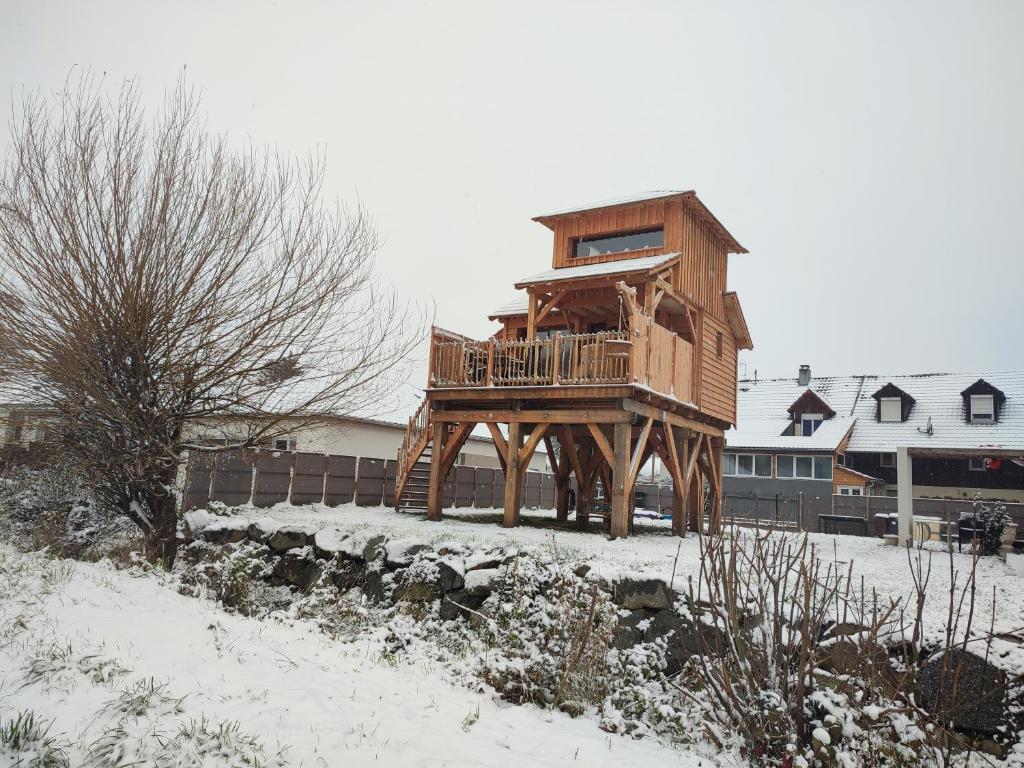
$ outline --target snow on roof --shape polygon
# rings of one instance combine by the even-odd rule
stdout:
[[[611,199],[596,202],[590,204],[547,213],[536,216],[534,220],[547,218],[614,206],[659,199],[682,194],[693,194],[693,190],[657,190]]]
[[[746,421],[741,429],[734,428],[726,432],[726,447],[731,448],[827,451],[835,451],[857,419],[848,416],[842,417],[838,416],[824,421],[812,436],[793,435],[782,435],[783,430],[792,423],[784,409],[780,417]]]
[[[860,375],[841,377],[814,377],[808,386],[831,405],[838,415],[824,422],[812,438],[778,437],[788,421],[787,409],[808,387],[799,385],[795,378],[739,381],[737,428],[726,433],[728,447],[799,447],[797,441],[816,438],[829,424],[845,417],[856,419],[847,451],[893,453],[900,446],[943,449],[977,449],[983,454],[986,447],[1024,451],[1024,371],[984,373],[952,373],[884,375]],[[983,379],[1004,392],[1007,397],[996,424],[966,423],[961,392],[979,379]],[[878,422],[873,394],[890,382],[916,399],[907,422]],[[931,419],[931,434],[927,429]]]
[[[646,271],[659,266],[679,257],[679,253],[674,252],[633,259],[628,259],[579,266],[552,269],[521,279],[514,284],[517,289],[533,284],[545,283],[638,271]]]

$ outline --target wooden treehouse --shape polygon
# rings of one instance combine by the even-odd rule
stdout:
[[[723,433],[736,421],[737,350],[753,348],[736,293],[726,291],[728,254],[746,252],[692,191],[659,193],[536,217],[554,234],[552,269],[517,281],[522,297],[489,316],[503,326],[490,340],[475,340],[437,328],[432,331],[427,393],[409,428],[398,458],[395,508],[425,507],[428,519],[441,519],[444,480],[475,425],[485,424],[493,438],[505,477],[504,526],[519,523],[524,470],[543,442],[555,475],[558,520],[568,520],[571,480],[575,476],[577,525],[586,527],[600,485],[610,504],[610,537],[626,537],[631,526],[633,488],[640,469],[655,454],[674,480],[673,530],[677,535],[702,527],[706,508],[711,528],[718,528],[721,513]]]

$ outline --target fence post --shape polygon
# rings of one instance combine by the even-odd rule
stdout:
[[[804,494],[801,490],[798,494],[798,523],[800,531],[805,531],[804,520]]]
[[[493,336],[488,339],[487,361],[486,366],[485,383],[488,387],[493,386],[495,347],[495,340]]]
[[[553,357],[552,362],[552,384],[557,385],[558,383],[560,370],[560,360],[561,356],[560,351],[560,345],[561,333],[556,331],[552,343],[552,353]]]

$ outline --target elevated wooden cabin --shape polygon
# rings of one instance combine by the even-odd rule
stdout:
[[[691,190],[653,193],[535,217],[553,232],[553,268],[517,281],[522,297],[490,314],[503,328],[489,340],[475,340],[437,328],[433,328],[426,398],[411,422],[399,456],[395,507],[426,507],[428,519],[440,519],[443,485],[461,446],[477,424],[485,424],[493,437],[505,476],[504,526],[519,523],[523,473],[531,455],[543,442],[556,476],[558,518],[567,520],[570,479],[575,476],[577,524],[586,526],[599,482],[611,502],[610,535],[624,537],[630,529],[632,491],[641,466],[656,454],[674,478],[673,532],[701,526],[705,508],[715,528],[721,516],[723,434],[736,420],[738,350],[753,348],[737,295],[727,291],[728,254],[747,252]],[[498,425],[508,425],[506,439]]]

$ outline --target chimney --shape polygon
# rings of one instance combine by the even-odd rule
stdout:
[[[799,369],[798,378],[798,385],[805,387],[809,385],[811,378],[811,367],[807,364],[802,364]]]

